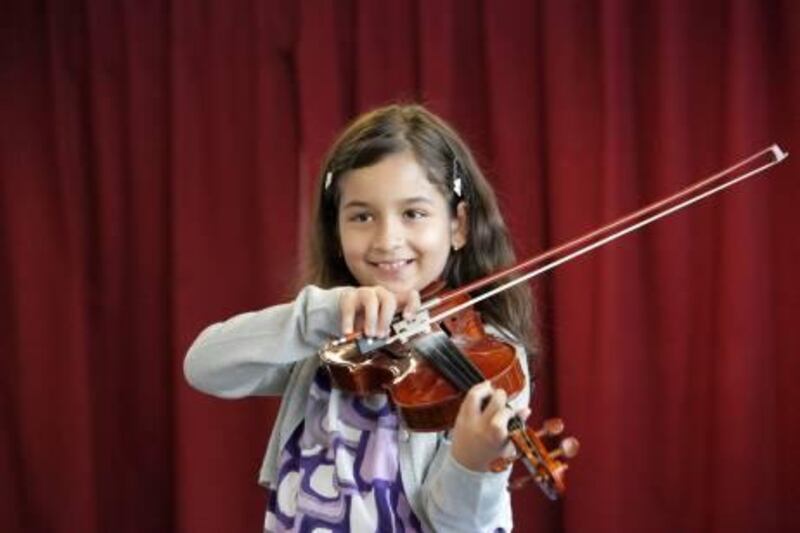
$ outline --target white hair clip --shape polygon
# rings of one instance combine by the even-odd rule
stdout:
[[[333,176],[333,174],[330,170],[326,175],[325,177],[324,188],[326,190],[328,190],[332,182]]]
[[[452,188],[455,195],[460,198],[462,197],[462,181],[461,174],[459,171],[459,164],[457,159],[454,155],[452,162]]]
[[[462,179],[459,177],[453,180],[453,190],[456,196],[461,197],[462,197]]]

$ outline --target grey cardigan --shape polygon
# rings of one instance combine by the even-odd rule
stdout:
[[[319,364],[315,353],[323,343],[339,334],[338,289],[325,290],[308,285],[293,302],[235,316],[227,321],[211,325],[200,334],[191,347],[184,362],[184,372],[189,383],[196,389],[223,398],[237,398],[253,395],[283,395],[282,401],[261,468],[258,482],[270,488],[276,482],[279,455],[290,436],[302,420],[310,386]],[[512,527],[510,497],[506,488],[509,471],[497,473],[475,472],[462,467],[449,453],[450,442],[445,433],[411,432],[401,429],[399,433],[399,463],[404,490],[412,508],[426,530],[441,532],[511,531]],[[511,401],[515,409],[528,404],[530,392],[528,387]],[[518,346],[517,354],[527,375],[527,356]]]

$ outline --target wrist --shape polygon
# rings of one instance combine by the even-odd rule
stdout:
[[[490,470],[489,465],[489,461],[482,460],[482,458],[476,457],[459,449],[458,447],[454,446],[451,449],[451,455],[454,461],[460,466],[467,470],[478,473],[488,472]]]

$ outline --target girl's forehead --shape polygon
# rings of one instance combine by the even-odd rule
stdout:
[[[378,202],[401,202],[415,199],[444,202],[445,198],[438,189],[430,180],[427,172],[409,151],[396,154],[392,154],[369,166],[351,170],[342,175],[338,184],[340,196],[340,205],[344,207],[353,202],[373,203]]]

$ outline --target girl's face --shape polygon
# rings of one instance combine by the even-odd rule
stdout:
[[[428,179],[425,172],[409,151],[387,156],[374,165],[349,171],[339,178],[340,200],[338,218],[342,254],[349,270],[361,286],[381,286],[395,293],[402,293],[413,289],[420,290],[439,278],[446,264],[451,248],[460,248],[466,243],[467,213],[464,203],[459,205],[456,217],[452,217],[446,199]]]

